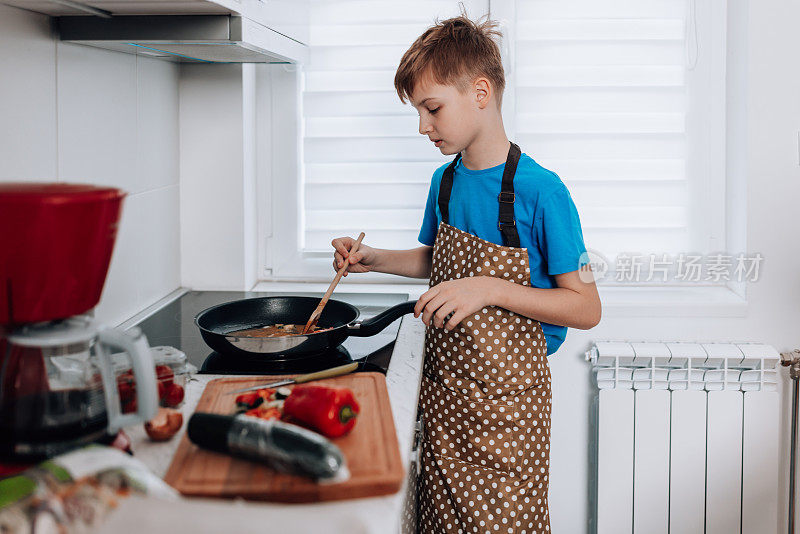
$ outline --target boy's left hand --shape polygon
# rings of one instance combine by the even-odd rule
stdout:
[[[449,331],[453,329],[466,317],[489,305],[493,305],[492,296],[498,282],[503,283],[501,279],[483,276],[464,278],[442,282],[431,288],[420,297],[414,309],[414,317],[422,316],[422,321],[427,325],[431,324]],[[445,324],[445,320],[452,312],[452,316]]]

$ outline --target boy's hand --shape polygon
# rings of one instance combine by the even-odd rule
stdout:
[[[336,272],[342,267],[344,261],[349,262],[348,268],[344,273],[344,277],[350,272],[361,273],[373,270],[376,254],[375,250],[362,242],[356,252],[351,257],[349,251],[357,240],[350,237],[341,237],[334,239],[331,243],[335,250],[334,256],[333,267]]]
[[[493,295],[498,283],[504,281],[491,277],[479,276],[464,278],[443,282],[431,288],[419,298],[414,311],[414,317],[422,316],[422,321],[427,325],[431,324],[449,331],[455,328],[464,318],[473,314],[494,301]],[[452,315],[445,324],[445,319],[452,313]]]

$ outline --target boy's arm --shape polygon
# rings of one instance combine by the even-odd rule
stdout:
[[[582,329],[590,329],[599,323],[601,316],[601,304],[594,281],[584,282],[579,275],[579,271],[555,275],[557,288],[536,288],[525,286],[497,278],[480,276],[453,280],[439,284],[421,296],[415,309],[415,316],[422,314],[422,319],[427,325],[432,319],[434,325],[452,330],[466,317],[486,306],[494,305],[542,322]],[[444,319],[452,313],[452,317],[444,325]],[[587,265],[584,270],[591,269]]]
[[[432,262],[432,246],[424,246],[407,250],[393,250],[373,248],[363,244],[356,252],[350,255],[349,251],[355,242],[351,237],[343,237],[332,240],[332,244],[335,250],[333,268],[338,271],[344,261],[351,263],[344,274],[369,272],[370,271],[392,274],[414,278],[425,279],[430,277]]]
[[[375,261],[373,267],[374,271],[421,279],[426,279],[430,277],[432,262],[432,246],[423,246],[414,249],[406,250],[397,250],[375,249],[376,255]]]
[[[338,271],[346,260],[350,264],[344,273],[344,277],[351,273],[361,273],[373,271],[423,279],[430,278],[432,262],[432,246],[424,246],[407,250],[390,250],[374,248],[362,243],[358,250],[351,255],[349,252],[355,244],[353,237],[345,236],[333,240],[331,244],[334,248],[334,256],[333,267],[334,271]]]
[[[591,329],[599,323],[601,318],[601,302],[594,281],[587,283],[581,279],[580,270],[554,276],[557,288],[535,288],[516,284],[498,279],[503,284],[496,284],[495,291],[490,297],[495,305],[542,322],[585,330]]]

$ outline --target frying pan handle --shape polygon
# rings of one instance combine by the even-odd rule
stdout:
[[[366,337],[375,335],[384,329],[397,319],[408,313],[413,313],[417,301],[413,300],[396,305],[370,319],[347,325],[347,336]]]

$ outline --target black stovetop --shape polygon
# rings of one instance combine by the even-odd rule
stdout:
[[[388,367],[400,323],[400,318],[374,337],[350,337],[335,349],[300,360],[287,360],[271,357],[267,360],[255,357],[249,358],[215,353],[205,344],[194,321],[195,316],[207,308],[223,303],[246,298],[282,295],[322,297],[322,293],[280,292],[189,291],[137,324],[146,336],[151,347],[165,345],[174,347],[185,353],[189,361],[196,366],[201,373],[218,374],[287,374],[311,372],[355,361],[363,362],[358,371],[379,371],[385,373]],[[349,303],[357,307],[361,313],[359,319],[366,319],[391,306],[407,300],[407,296],[400,294],[369,294],[337,293],[333,298]]]

